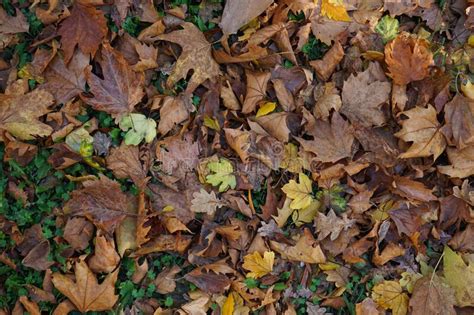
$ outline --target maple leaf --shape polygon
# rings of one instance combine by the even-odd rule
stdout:
[[[0,130],[5,130],[17,138],[24,140],[33,140],[37,136],[41,137],[48,136],[53,132],[53,128],[39,121],[38,118],[51,111],[47,108],[54,103],[54,98],[49,92],[42,90],[35,90],[24,95],[0,95]]]
[[[143,114],[131,113],[133,114],[124,115],[120,121],[119,126],[123,131],[127,131],[124,137],[124,142],[128,145],[138,145],[141,141],[145,140],[146,143],[150,143],[155,139],[156,135],[156,123],[154,119],[148,118]]]
[[[245,114],[252,112],[256,109],[257,103],[266,97],[267,84],[271,76],[271,72],[253,72],[246,69],[247,89],[246,95],[243,106],[242,111]]]
[[[107,33],[107,21],[102,11],[98,10],[93,5],[88,5],[86,1],[76,1],[71,10],[71,14],[63,20],[58,29],[58,33],[61,37],[61,47],[64,52],[66,65],[72,59],[76,45],[85,54],[89,54],[94,55],[99,47],[100,44]]]
[[[99,230],[95,239],[95,243],[94,254],[89,258],[88,263],[91,270],[96,273],[108,273],[112,272],[120,261],[120,257],[115,249],[115,245],[114,240],[107,236]]]
[[[71,302],[75,305],[80,312],[97,311],[104,311],[111,310],[117,301],[119,296],[115,294],[115,283],[117,280],[119,269],[108,275],[100,285],[95,276],[89,268],[84,260],[80,260],[74,265],[75,273],[75,282],[70,277],[57,273],[53,273],[52,277],[52,281],[55,287],[63,294],[68,297]]]
[[[209,215],[209,216],[213,216],[216,212],[216,208],[221,207],[224,205],[218,197],[216,196],[214,191],[208,192],[201,188],[200,192],[193,192],[193,198],[191,202],[192,204],[190,208],[192,212],[199,213],[205,213]]]
[[[270,241],[270,245],[272,249],[280,254],[282,258],[294,261],[303,262],[311,264],[320,264],[326,262],[326,258],[324,254],[309,230],[305,229],[303,234],[298,240],[294,246],[289,245],[287,244],[279,243],[275,241]]]
[[[393,315],[403,315],[407,314],[409,298],[407,294],[402,292],[403,291],[399,283],[395,281],[390,281],[384,280],[384,281],[374,286],[372,293],[372,298],[377,304],[385,309],[391,309]]]
[[[298,227],[302,226],[303,224],[312,222],[317,215],[321,205],[320,201],[314,200],[310,203],[310,205],[304,208],[296,210],[293,211],[292,215],[292,219],[295,225]]]
[[[366,127],[379,126],[383,125],[386,121],[386,117],[383,113],[380,108],[382,104],[388,101],[391,89],[391,84],[387,82],[383,71],[378,63],[371,63],[365,71],[355,76],[352,74],[344,83],[342,94],[342,105],[340,112],[347,116],[353,124],[358,123]]]
[[[441,280],[437,275],[433,274],[432,276],[425,276],[417,280],[415,283],[412,296],[410,300],[409,305],[413,314],[422,314],[445,315],[452,315],[456,314],[453,304],[455,303],[454,290],[444,283]]]
[[[118,117],[131,112],[136,104],[138,104],[144,95],[143,87],[144,83],[144,74],[134,72],[121,53],[112,48],[109,43],[104,43],[102,47],[99,61],[104,79],[100,78],[91,72],[91,67],[86,68],[86,79],[93,97],[89,97],[85,94],[81,94],[81,98],[95,109],[100,111],[104,111],[110,114],[114,117]]]
[[[286,197],[293,199],[289,206],[292,209],[300,209],[308,207],[314,199],[312,195],[312,184],[310,179],[303,173],[299,173],[299,184],[295,180],[291,180],[286,184],[282,187],[282,191],[288,196]]]
[[[451,164],[446,166],[438,166],[437,168],[441,173],[446,174],[452,177],[466,178],[474,174],[474,144],[461,150],[459,150],[452,148],[447,149],[448,158]]]
[[[258,1],[248,0],[231,0],[227,1],[223,11],[221,21],[219,25],[222,29],[225,34],[232,34],[236,32],[243,26],[258,16],[268,8],[273,2],[273,0],[262,0]]]
[[[264,252],[263,258],[260,253],[256,251],[252,254],[247,254],[249,255],[244,256],[244,262],[242,266],[245,269],[251,271],[245,276],[252,278],[257,279],[255,278],[260,278],[273,271],[273,267],[275,255],[273,251],[268,251]]]
[[[289,143],[285,145],[284,150],[284,155],[283,159],[280,164],[280,168],[286,169],[288,171],[292,173],[301,173],[303,169],[304,161],[298,154],[298,148],[295,144],[291,143]]]
[[[234,170],[232,165],[228,159],[220,158],[218,162],[211,162],[207,164],[207,169],[214,174],[206,175],[206,182],[214,186],[219,186],[219,192],[223,192],[229,188],[234,189],[236,186],[236,179],[233,173]]]
[[[84,188],[72,192],[71,199],[65,204],[63,209],[65,213],[75,215],[84,216],[93,222],[99,228],[112,234],[117,224],[127,216],[127,207],[129,207],[127,197],[122,191],[119,183],[101,175],[99,180],[87,181],[83,182]]]
[[[346,22],[351,20],[344,6],[344,4],[342,0],[322,0],[321,7],[321,15],[325,16],[333,20],[338,21],[344,21]]]
[[[471,260],[468,266],[460,256],[449,247],[445,246],[443,253],[444,282],[455,290],[456,305],[461,307],[474,306],[474,264]]]
[[[423,39],[414,37],[407,33],[403,33],[399,35],[391,42],[385,46],[385,60],[388,66],[390,76],[397,85],[405,85],[411,82],[421,80],[428,76],[429,72],[429,67],[433,62],[433,57],[429,47],[429,42]]]
[[[470,145],[474,145],[474,100],[472,100],[459,94],[457,94],[451,101],[444,106],[445,118],[446,124],[442,129],[443,133],[449,141],[454,143],[458,149],[463,149]]]
[[[319,234],[318,236],[318,240],[323,240],[330,234],[330,240],[333,241],[337,239],[342,231],[346,230],[355,224],[355,220],[348,218],[345,212],[340,219],[336,214],[332,208],[327,215],[320,213],[316,216],[315,222],[315,226]]]
[[[407,142],[413,142],[410,148],[404,153],[400,154],[400,158],[428,157],[433,155],[435,161],[443,151],[446,145],[446,141],[441,131],[441,126],[437,119],[436,109],[429,104],[427,108],[420,107],[416,107],[402,113],[409,118],[406,120],[402,121],[402,128],[399,132],[395,133],[395,136]]]
[[[354,141],[353,129],[349,123],[338,113],[334,112],[330,123],[325,121],[318,121],[314,129],[310,132],[314,136],[314,140],[306,140],[299,138],[296,139],[303,145],[304,150],[316,154],[316,160],[323,162],[334,162],[352,155],[352,145]]]
[[[185,22],[179,25],[184,29],[167,34],[160,35],[155,38],[172,42],[181,46],[183,50],[176,63],[173,71],[167,80],[167,86],[171,89],[180,79],[185,78],[190,70],[194,70],[185,92],[189,94],[193,92],[198,86],[208,79],[212,79],[220,74],[219,66],[212,57],[211,50],[211,44],[206,39],[202,32],[193,24],[188,22]]]
[[[142,165],[140,158],[140,152],[138,147],[128,145],[124,142],[117,148],[113,148],[109,154],[106,159],[108,169],[112,170],[112,171],[116,177],[121,179],[126,178],[130,178],[134,182],[137,187],[143,187],[147,181],[146,179],[147,171],[146,167]]]
[[[340,96],[333,82],[327,82],[318,90],[317,86],[315,94],[316,103],[314,107],[313,112],[314,116],[318,119],[326,120],[330,116],[330,112],[333,108],[337,113],[342,105],[342,101]]]

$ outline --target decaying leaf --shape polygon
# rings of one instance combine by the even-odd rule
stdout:
[[[78,310],[82,312],[95,311],[104,311],[111,310],[117,301],[119,296],[115,294],[115,283],[117,280],[119,269],[108,275],[100,285],[96,277],[89,268],[84,260],[80,260],[74,265],[75,273],[75,282],[69,277],[59,273],[53,273],[52,281],[55,287],[63,294],[68,297],[71,302],[76,306]]]
[[[417,280],[414,287],[412,296],[409,303],[410,308],[413,314],[417,314],[452,315],[456,314],[453,304],[455,303],[454,290],[445,284],[438,276],[434,275],[432,276],[425,276],[422,278]]]
[[[279,243],[274,241],[270,241],[271,249],[279,253],[283,259],[290,259],[288,260],[303,262],[312,264],[319,263],[324,263],[326,260],[326,258],[320,247],[314,239],[310,232],[306,229],[303,234],[299,239],[294,246],[286,245],[288,244]]]
[[[225,34],[232,34],[238,31],[239,28],[246,24],[259,15],[274,1],[272,0],[253,1],[251,0],[231,0],[226,3],[220,24],[220,26]]]
[[[377,304],[385,309],[390,309],[394,315],[403,315],[407,314],[409,298],[407,294],[403,292],[403,291],[399,283],[395,281],[384,280],[384,281],[378,284],[373,288],[372,293],[372,298]]]
[[[214,191],[208,192],[201,188],[200,192],[195,192],[193,195],[192,205],[190,208],[193,212],[198,213],[205,213],[212,217],[215,213],[217,208],[224,206],[220,199],[216,196]]]
[[[248,113],[253,112],[256,108],[258,102],[265,98],[267,89],[267,84],[271,76],[270,72],[258,72],[246,71],[247,85],[247,91],[245,99],[242,110],[243,113]]]
[[[444,254],[443,260],[444,274],[444,282],[454,289],[456,301],[455,305],[462,307],[470,306],[474,306],[474,296],[473,298],[474,290],[474,263],[470,262],[466,264],[461,256],[456,253],[449,246],[445,246],[443,254]]]

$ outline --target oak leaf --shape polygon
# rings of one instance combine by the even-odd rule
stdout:
[[[455,252],[449,247],[445,246],[443,254],[444,282],[455,290],[456,306],[465,307],[470,306],[474,306],[474,262],[470,261],[467,265],[461,256]]]
[[[91,67],[86,68],[86,79],[93,97],[89,97],[85,94],[81,94],[82,99],[88,104],[90,104],[95,110],[104,111],[110,114],[114,117],[118,117],[124,114],[130,113],[141,100],[144,95],[143,87],[144,83],[144,74],[134,72],[122,54],[114,49],[106,42],[102,47],[99,62],[102,68],[103,80],[91,72]]]
[[[85,54],[89,54],[94,55],[99,47],[108,30],[107,21],[102,11],[98,10],[92,5],[85,4],[85,1],[76,1],[71,10],[71,14],[63,20],[58,30],[58,33],[61,37],[61,45],[64,52],[66,65],[72,59],[76,45]]]
[[[112,234],[115,228],[127,215],[128,200],[127,195],[123,193],[119,183],[101,175],[99,180],[87,181],[83,182],[84,188],[72,192],[71,199],[65,205],[63,209],[65,213],[77,216],[83,216],[89,219],[99,228]]]
[[[385,309],[391,309],[393,315],[403,315],[407,314],[409,298],[407,294],[403,292],[402,288],[398,282],[394,281],[389,281],[385,280],[373,287],[372,294],[372,298],[377,304]]]
[[[76,306],[78,310],[82,312],[95,311],[106,311],[112,309],[118,299],[118,295],[115,295],[115,283],[117,280],[119,269],[108,275],[100,285],[96,277],[89,268],[85,261],[81,260],[75,264],[75,282],[70,277],[57,273],[53,273],[52,277],[52,281],[55,287],[63,294],[68,297],[71,302]]]
[[[383,71],[378,63],[371,63],[367,69],[356,76],[352,74],[344,83],[342,94],[342,105],[340,112],[347,116],[353,124],[358,123],[366,127],[379,126],[383,125],[386,121],[386,117],[380,108],[382,104],[386,103],[389,99],[391,88],[391,84],[387,82]]]
[[[441,315],[452,315],[456,314],[453,304],[455,303],[454,290],[446,284],[436,275],[426,276],[417,280],[413,289],[413,293],[409,305],[413,315],[422,315],[426,314]]]
[[[308,176],[303,173],[299,173],[299,183],[292,179],[286,184],[282,187],[282,191],[287,195],[287,197],[292,199],[292,200],[289,206],[292,209],[300,209],[308,207],[314,199],[312,195],[312,183]]]
[[[266,275],[271,272],[272,272],[273,268],[274,260],[275,256],[274,252],[270,251],[264,252],[263,256],[257,251],[253,253],[244,256],[244,262],[242,266],[245,269],[249,271],[246,276],[252,278],[260,278]]]
[[[53,128],[48,125],[41,122],[37,119],[51,111],[47,108],[54,103],[54,98],[49,92],[37,89],[24,95],[0,95],[0,130],[5,130],[14,136],[22,140],[31,140],[35,139],[35,136],[41,137],[48,136],[53,132]]]
[[[416,38],[406,33],[402,33],[395,38],[395,39],[385,46],[385,60],[388,65],[389,75],[397,85],[405,85],[411,82],[421,80],[428,76],[429,72],[429,67],[433,62],[433,57],[429,47],[429,43],[427,40],[420,38]]]
[[[185,92],[191,93],[201,84],[208,79],[212,79],[220,74],[219,66],[213,58],[211,51],[211,45],[206,39],[202,32],[193,24],[186,21],[180,25],[184,29],[175,31],[171,33],[160,35],[155,38],[172,42],[182,46],[182,52],[176,63],[173,71],[166,81],[168,88],[172,88],[180,79],[185,78],[190,70],[194,70]]]
[[[306,140],[299,138],[297,139],[301,144],[304,150],[316,154],[316,160],[323,162],[335,162],[352,155],[352,146],[354,141],[353,130],[352,126],[338,113],[334,112],[332,116],[331,122],[322,121],[318,121],[311,133],[315,138],[312,140]]]
[[[402,113],[409,118],[406,120],[402,121],[402,129],[394,135],[406,142],[414,142],[405,153],[400,154],[400,158],[428,157],[433,155],[435,161],[439,157],[446,147],[446,141],[441,131],[441,126],[437,119],[436,109],[430,105],[426,108],[420,107],[416,107]]]

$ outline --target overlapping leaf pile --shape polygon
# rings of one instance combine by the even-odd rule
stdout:
[[[474,171],[474,13],[473,1],[344,1],[340,0],[190,1],[78,1],[3,1],[0,11],[1,60],[0,137],[2,162],[0,192],[0,314],[102,311],[153,314],[365,314],[440,314],[471,313],[474,308],[474,189],[471,182]]]

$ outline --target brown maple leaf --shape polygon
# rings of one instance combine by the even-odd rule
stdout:
[[[445,138],[441,132],[441,126],[437,119],[437,114],[435,108],[429,104],[427,108],[420,107],[416,107],[402,113],[408,117],[408,119],[401,122],[402,128],[399,132],[395,133],[395,136],[407,142],[413,142],[410,148],[404,153],[400,154],[400,158],[428,157],[433,155],[435,161],[444,150],[446,146],[446,142]]]
[[[147,169],[142,163],[140,159],[140,149],[136,146],[126,145],[125,142],[122,142],[121,146],[117,148],[113,148],[110,154],[107,158],[107,167],[113,172],[116,177],[121,179],[126,178],[130,178],[134,182],[137,187],[144,187],[147,181]]]
[[[414,37],[406,33],[402,33],[385,46],[385,60],[388,66],[389,71],[389,75],[397,85],[405,85],[411,82],[421,80],[428,76],[429,72],[429,67],[433,62],[433,57],[429,47],[429,42],[424,39]]]
[[[55,287],[63,294],[68,297],[71,302],[76,306],[78,310],[82,312],[95,311],[106,311],[112,309],[118,299],[118,295],[115,295],[115,283],[117,280],[119,269],[108,275],[100,285],[96,277],[89,268],[84,260],[80,260],[75,265],[75,282],[68,276],[57,273],[53,273],[52,277],[52,281]]]
[[[157,36],[156,39],[168,41],[178,44],[182,47],[182,52],[176,63],[173,71],[168,78],[167,83],[168,88],[172,88],[180,79],[185,78],[190,70],[194,70],[185,92],[189,94],[193,92],[198,86],[208,79],[212,79],[220,74],[219,66],[212,57],[211,49],[211,45],[206,39],[202,32],[192,23],[185,22],[180,25],[184,29]]]
[[[316,154],[316,160],[323,162],[334,162],[352,155],[352,145],[354,141],[353,130],[352,126],[338,113],[334,112],[330,123],[325,121],[318,121],[314,129],[311,133],[315,138],[312,140],[306,140],[299,138],[298,139],[305,151],[308,151]]]
[[[86,79],[93,97],[90,97],[85,94],[81,94],[81,98],[95,109],[100,111],[104,111],[110,114],[114,117],[129,113],[133,110],[135,105],[138,104],[144,95],[143,87],[144,83],[144,74],[134,72],[121,53],[112,48],[109,43],[104,43],[102,47],[99,62],[101,66],[102,70],[103,79],[92,73],[90,66],[86,70]]]
[[[380,108],[382,104],[386,103],[389,99],[391,88],[391,84],[387,82],[383,71],[378,63],[371,63],[366,71],[360,73],[356,76],[352,75],[344,82],[342,93],[342,105],[340,112],[347,116],[353,124],[357,123],[366,127],[379,126],[383,125],[386,121],[386,117]]]
[[[445,315],[453,315],[457,313],[454,308],[455,300],[455,291],[448,285],[443,282],[437,275],[434,274],[430,276],[425,276],[422,278],[417,280],[414,286],[412,296],[409,304],[412,314],[422,314]]]
[[[65,205],[63,209],[66,214],[70,214],[76,216],[83,216],[89,219],[99,228],[112,234],[115,228],[127,215],[128,200],[127,195],[123,193],[118,182],[111,180],[105,176],[101,175],[99,180],[95,180],[83,182],[84,188],[72,192],[71,199]]]
[[[37,136],[41,137],[48,136],[54,131],[50,126],[39,121],[38,118],[51,111],[47,108],[54,103],[54,98],[49,92],[37,89],[24,95],[0,95],[0,130],[5,130],[17,138],[24,140],[33,140]]]
[[[246,70],[247,86],[247,91],[242,110],[242,112],[246,114],[252,112],[256,109],[257,103],[266,97],[267,84],[271,76],[271,72],[253,72]]]
[[[98,10],[93,5],[88,5],[86,1],[76,1],[71,10],[71,14],[63,20],[58,30],[58,34],[61,36],[61,48],[63,49],[65,57],[65,62],[69,63],[74,53],[76,44],[84,54],[89,54],[94,55],[108,30],[107,25],[107,21],[102,11]]]

